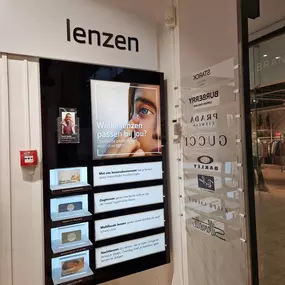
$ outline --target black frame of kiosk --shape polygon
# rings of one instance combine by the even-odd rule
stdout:
[[[62,255],[53,253],[51,246],[51,229],[55,227],[87,221],[89,225],[89,239],[94,245],[88,248],[90,255],[90,267],[94,275],[60,284],[97,284],[166,264],[170,262],[169,224],[168,219],[168,203],[166,149],[166,98],[164,90],[164,77],[162,73],[156,72],[117,67],[112,67],[45,59],[40,59],[41,96],[43,161],[44,221],[45,267],[45,280],[47,285],[53,284],[51,273],[51,258]],[[125,158],[102,160],[92,160],[92,124],[90,79],[109,81],[160,85],[161,103],[161,130],[163,150],[162,156]],[[50,190],[50,169],[87,166],[88,182],[93,188],[76,192],[56,195],[56,197],[87,194],[89,211],[93,216],[69,220],[65,223],[60,222],[52,222],[50,218],[50,199],[55,197]],[[95,248],[153,235],[165,232],[166,247],[164,252],[157,253],[95,270]],[[158,209],[164,209],[165,227],[135,233],[95,242],[94,221],[124,215],[149,211]],[[164,203],[137,207],[98,214],[94,214],[94,193],[111,191],[150,186],[163,185]],[[163,180],[155,180],[120,184],[109,186],[93,187],[93,166],[140,163],[162,161],[163,173]],[[77,108],[77,114],[80,119],[80,144],[57,144],[57,122],[59,107]],[[66,253],[72,254],[72,250]]]

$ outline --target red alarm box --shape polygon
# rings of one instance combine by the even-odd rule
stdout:
[[[28,150],[24,151],[20,151],[20,163],[22,167],[37,166],[38,164],[38,159],[37,150]]]

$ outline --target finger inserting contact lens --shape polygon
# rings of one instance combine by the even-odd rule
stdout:
[[[139,119],[140,118],[139,114],[133,114],[132,119],[136,119],[135,118]]]

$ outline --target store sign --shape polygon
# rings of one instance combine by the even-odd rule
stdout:
[[[185,159],[184,168],[185,173],[195,173],[206,172],[215,173],[228,176],[232,175],[236,172],[238,167],[236,161],[226,161],[220,156],[211,155],[205,154],[209,152],[205,149],[201,155],[197,157],[197,153],[195,156],[192,152],[192,156],[185,155]]]
[[[233,91],[234,90],[232,86],[226,84],[221,86],[213,88],[209,87],[205,87],[201,88],[202,91],[195,89],[188,94],[188,93],[185,94],[187,98],[188,104],[188,108],[193,110],[194,111],[204,109],[208,109],[215,106],[232,102],[235,100],[235,95]],[[214,111],[212,108],[210,111]]]
[[[115,35],[109,32],[102,32],[92,29],[85,30],[84,28],[80,27],[75,27],[75,28],[71,26],[71,20],[66,18],[67,37],[67,41],[70,42],[74,41],[80,44],[85,44],[101,46],[107,48],[115,48],[121,50],[132,51],[133,47],[136,52],[139,52],[139,42],[138,38],[134,37],[125,37],[122,35]]]
[[[191,261],[191,267],[207,269],[217,262],[216,251],[230,257],[241,253],[241,246],[238,241],[242,238],[241,232],[244,224],[239,215],[242,211],[242,197],[238,187],[243,188],[240,171],[241,167],[237,167],[237,161],[241,160],[239,140],[240,136],[240,123],[238,96],[234,75],[234,60],[230,59],[208,68],[207,67],[198,72],[193,73],[191,88],[185,87],[182,93],[182,113],[183,163],[186,228],[188,233],[187,238],[188,257]],[[232,278],[224,278],[224,272],[219,270],[212,272],[211,276],[219,275],[219,279],[215,279],[214,283],[219,284],[223,283],[232,284]],[[206,280],[199,276],[191,280],[193,284],[204,284]],[[240,274],[241,265],[238,259],[230,264],[235,267],[235,271]],[[197,253],[193,259],[193,249]],[[242,284],[238,280],[235,284]],[[189,267],[191,274],[193,269]]]
[[[265,69],[277,68],[278,66],[283,65],[285,64],[285,55],[281,55],[283,56],[272,57],[272,59],[268,60],[266,60],[256,63],[256,71],[259,72],[263,71]]]
[[[206,70],[193,75],[193,80],[195,81],[205,77],[211,75],[211,69],[208,69]]]
[[[202,175],[198,174],[197,179],[198,177],[198,187],[199,187],[206,190],[211,191],[215,191],[215,178],[212,176]]]
[[[207,155],[202,155],[204,156],[199,156],[197,159],[197,163],[190,163],[190,169],[196,170],[200,170],[212,172],[221,172],[221,163],[215,163],[213,158],[212,157]]]
[[[217,122],[218,118],[218,114],[217,111],[207,111],[209,112],[205,112],[197,113],[193,114],[190,119],[190,126],[194,128],[204,129],[205,128],[212,128],[216,127]]]
[[[54,1],[18,0],[12,1],[0,0],[0,52],[28,55],[37,57],[109,65],[155,70],[157,69],[157,49],[156,26],[133,17],[114,6],[101,4],[95,1],[86,1],[68,0]]]
[[[194,198],[190,196],[188,199],[187,204],[189,204],[191,208],[193,208],[196,210],[204,209],[202,211],[205,213],[207,213],[219,211],[226,213],[230,212],[230,208],[221,206],[221,199],[215,198],[206,198],[202,199]]]
[[[226,241],[225,235],[225,231],[217,225],[216,225],[214,221],[209,219],[208,221],[203,221],[198,218],[192,218],[192,226],[196,229],[202,232],[212,236],[221,240]]]
[[[219,134],[214,134],[210,133],[212,134],[192,135],[190,136],[185,138],[185,146],[188,147],[224,147],[227,145],[228,141],[228,139],[226,135],[222,134],[218,135]]]
[[[197,161],[202,164],[207,165],[211,164],[215,161],[214,160],[211,156],[203,155],[205,156],[201,156],[197,158]]]
[[[281,83],[279,82],[284,82],[285,58],[284,47],[285,38],[284,34],[277,37],[258,43],[258,45],[253,46],[249,49],[250,71],[250,76],[251,89],[262,86],[266,86]]]
[[[203,70],[194,73],[191,80],[190,87],[197,88],[201,88],[218,83],[223,82],[227,82],[233,78],[234,74],[234,70],[232,67],[232,59],[229,59]]]
[[[215,180],[213,176],[199,175],[198,173],[198,187],[199,187],[206,190],[211,191],[215,191]]]
[[[220,191],[217,193],[223,193],[226,185],[223,185],[221,176],[214,176],[201,174],[204,172],[200,172],[199,174],[194,174],[193,177],[189,177],[185,182],[185,189],[189,189],[198,191],[199,192],[209,192],[213,193],[217,192],[218,189]],[[229,187],[230,186],[230,182],[228,182]]]
[[[207,92],[209,93],[196,94],[189,98],[188,97],[189,102],[193,107],[197,109],[200,108],[208,107],[208,105],[215,106],[219,104],[219,91],[217,90],[213,90],[215,91]]]

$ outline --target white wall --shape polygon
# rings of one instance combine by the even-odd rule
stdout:
[[[77,1],[48,2],[41,0],[36,3],[31,0],[19,1],[0,0],[0,18],[0,27],[4,21],[6,30],[0,29],[1,42],[0,47],[0,52],[6,51],[10,53],[33,54],[41,56],[88,62],[130,66],[138,68],[155,69],[164,72],[167,80],[168,114],[168,125],[169,139],[167,145],[170,156],[169,161],[169,179],[171,235],[171,264],[163,266],[105,283],[109,285],[183,285],[183,265],[182,259],[183,247],[180,234],[184,231],[181,227],[179,188],[177,157],[178,146],[172,143],[173,128],[171,120],[176,117],[176,109],[177,95],[173,90],[179,80],[179,58],[172,55],[177,54],[178,32],[169,32],[161,21],[154,26],[155,21],[144,21],[142,16],[138,18],[133,14],[126,15],[122,10],[112,9],[112,5],[105,6],[102,1],[88,1],[80,2],[80,10]],[[0,284],[13,285],[31,284],[44,285],[43,206],[43,194],[41,172],[41,125],[39,79],[39,66],[37,60],[26,56],[7,56],[3,54],[0,60],[0,97],[1,119],[0,130],[1,138],[0,161],[1,165],[0,196]],[[60,43],[64,32],[61,20],[68,16],[74,19],[81,19],[83,24],[91,27],[99,21],[104,22],[100,17],[96,20],[97,11],[96,4],[100,11],[110,12],[108,19],[112,19],[112,26],[107,26],[119,32],[121,27],[126,25],[123,31],[127,30],[137,32],[144,37],[143,44],[146,49],[140,58],[120,56],[106,53],[103,57],[95,51],[74,46],[70,49],[66,44]],[[40,162],[35,174],[31,176],[19,166],[19,150],[32,148],[38,149]],[[160,1],[159,14],[171,1],[166,0]],[[120,14],[120,24],[114,23]],[[12,3],[17,5],[13,10]],[[113,17],[117,10],[117,17]],[[24,33],[27,29],[31,33]],[[51,13],[54,17],[51,22]],[[137,5],[145,5],[141,2]],[[41,37],[46,33],[47,37]],[[159,56],[159,68],[157,59]],[[153,31],[155,39],[153,42]],[[122,21],[127,18],[127,22]]]
[[[43,232],[43,193],[41,173],[41,131],[39,80],[39,66],[37,61],[27,57],[13,56],[7,57],[3,54],[0,61],[1,103],[2,111],[1,120],[1,136],[6,139],[1,141],[1,182],[0,195],[1,199],[0,240],[0,272],[1,284],[13,285],[30,284],[44,285],[44,255]],[[113,285],[130,285],[134,284],[141,285],[148,284],[152,285],[183,284],[179,282],[172,283],[173,269],[173,263],[109,282],[106,284]],[[39,153],[40,164],[34,175],[30,175],[19,166],[19,150],[37,149]],[[180,242],[178,237],[175,243]],[[5,68],[9,70],[5,74]]]
[[[12,260],[11,223],[12,218],[11,203],[11,196],[10,187],[11,183],[10,174],[10,139],[9,135],[10,131],[9,124],[9,111],[8,80],[8,64],[7,57],[0,55],[0,110],[1,114],[0,127],[0,163],[1,167],[0,176],[0,257],[1,255],[0,264],[0,284],[12,285]]]
[[[169,186],[170,218],[171,232],[171,253],[173,277],[171,284],[187,284],[185,278],[187,275],[185,271],[186,270],[186,260],[184,254],[185,244],[183,240],[185,231],[183,224],[183,217],[181,217],[182,209],[183,205],[181,197],[182,192],[181,181],[178,176],[181,176],[179,161],[177,160],[181,151],[179,144],[175,144],[173,141],[174,137],[174,132],[172,120],[178,119],[179,115],[178,110],[175,106],[179,103],[179,90],[175,89],[179,85],[180,77],[179,37],[179,28],[171,29],[166,28],[163,23],[158,26],[158,36],[159,40],[158,44],[159,50],[159,70],[163,72],[166,80],[167,108],[167,126],[168,140],[167,142],[169,174],[168,180]],[[175,1],[174,5],[177,5],[179,1]]]
[[[1,118],[7,125],[1,125],[1,144],[6,142],[6,146],[1,153],[1,176],[1,186],[0,190],[1,202],[1,223],[0,272],[1,284],[43,284],[43,262],[44,258],[43,253],[43,212],[41,166],[38,167],[33,175],[28,174],[27,170],[20,169],[19,160],[19,150],[34,149],[39,150],[39,157],[41,160],[41,129],[39,81],[39,69],[38,61],[27,57],[1,55],[0,60],[1,71],[0,80],[2,86],[0,95],[1,99],[1,108],[3,108],[3,114],[1,111]]]
[[[179,10],[180,48],[181,78],[192,78],[192,73],[201,70],[206,66],[210,66],[222,61],[225,59],[232,57],[232,51],[237,49],[235,28],[233,24],[236,17],[236,12],[233,8],[234,0],[226,1],[221,0],[211,1],[205,0],[197,1],[193,0],[189,1],[183,0],[185,1],[179,1]],[[224,10],[223,16],[218,11]]]
[[[144,21],[140,19],[131,13],[127,13],[114,7],[105,6],[103,2],[94,0],[63,0],[59,1],[53,0],[45,1],[47,0],[0,0],[0,51],[4,52],[50,58],[108,65],[112,65],[146,69],[153,70],[157,70],[156,36],[155,23]],[[93,37],[93,45],[76,43],[74,40],[67,42],[67,34],[66,19],[70,19],[71,27],[83,27],[85,31],[94,30],[101,32],[101,47],[94,44],[96,36]],[[103,47],[103,32],[115,34],[110,43],[114,45],[114,40],[116,35],[122,35],[126,38],[131,37],[136,37],[139,42],[139,52],[110,48]]]

